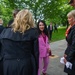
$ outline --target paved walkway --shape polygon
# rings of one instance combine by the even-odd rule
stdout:
[[[60,59],[63,55],[66,48],[66,41],[65,40],[61,40],[59,41],[50,43],[51,51],[52,49],[52,54],[56,56],[52,57],[50,57],[50,61],[47,72],[48,74],[49,75],[67,75],[67,74],[63,72],[64,67],[65,66],[60,63]]]

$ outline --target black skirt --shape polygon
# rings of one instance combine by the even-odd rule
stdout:
[[[3,67],[4,71],[4,75],[33,75],[33,69],[31,59],[27,58],[29,59],[25,58],[27,59],[15,59],[11,60],[13,59],[7,60],[6,59],[3,61],[3,65],[4,69]]]

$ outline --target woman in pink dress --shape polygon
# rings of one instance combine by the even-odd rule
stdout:
[[[42,71],[43,75],[46,75],[47,68],[49,63],[49,52],[51,51],[50,48],[48,37],[48,31],[46,25],[46,24],[43,20],[39,20],[39,23],[38,21],[37,27],[39,35],[38,39],[39,41],[39,64],[38,75],[40,75],[42,69]],[[43,61],[43,62],[42,63],[42,61]]]

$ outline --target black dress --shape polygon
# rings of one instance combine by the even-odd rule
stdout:
[[[24,34],[17,32],[14,33],[11,28],[8,28],[4,30],[1,35],[0,40],[1,38],[2,47],[3,61],[3,63],[4,75],[37,75],[38,69],[39,56],[38,43],[37,33],[36,29],[32,28],[26,31]]]
[[[72,63],[72,69],[66,68],[66,67],[65,65],[64,72],[65,72],[71,75],[75,75],[75,24],[70,30],[68,35],[66,39],[66,40],[68,44],[67,49],[66,47],[65,54],[67,55],[66,60]]]

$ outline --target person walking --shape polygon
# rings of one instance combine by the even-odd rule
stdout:
[[[51,22],[50,25],[48,27],[49,37],[51,41],[52,38],[53,26]]]
[[[55,24],[54,24],[54,32],[57,32],[55,31],[59,32],[58,31],[57,25]]]
[[[32,16],[32,13],[27,9],[21,9],[23,10],[19,11],[15,18],[13,23],[10,28],[8,28],[4,29],[2,33],[1,34],[0,39],[2,46],[3,62],[3,69],[4,75],[33,75],[34,72],[36,72],[35,75],[39,74],[38,73],[39,56],[38,38],[37,31],[34,27],[34,20]],[[35,66],[32,65],[34,64]]]
[[[39,43],[39,64],[38,75],[42,74],[41,73],[42,70],[43,75],[47,75],[46,71],[47,71],[48,66],[49,62],[49,52],[51,51],[50,48],[48,36],[48,31],[46,25],[46,24],[43,20],[39,20],[37,26],[37,28],[39,35],[38,39]],[[44,64],[43,66],[42,64],[42,60]],[[42,67],[43,67],[43,68],[42,69]]]

